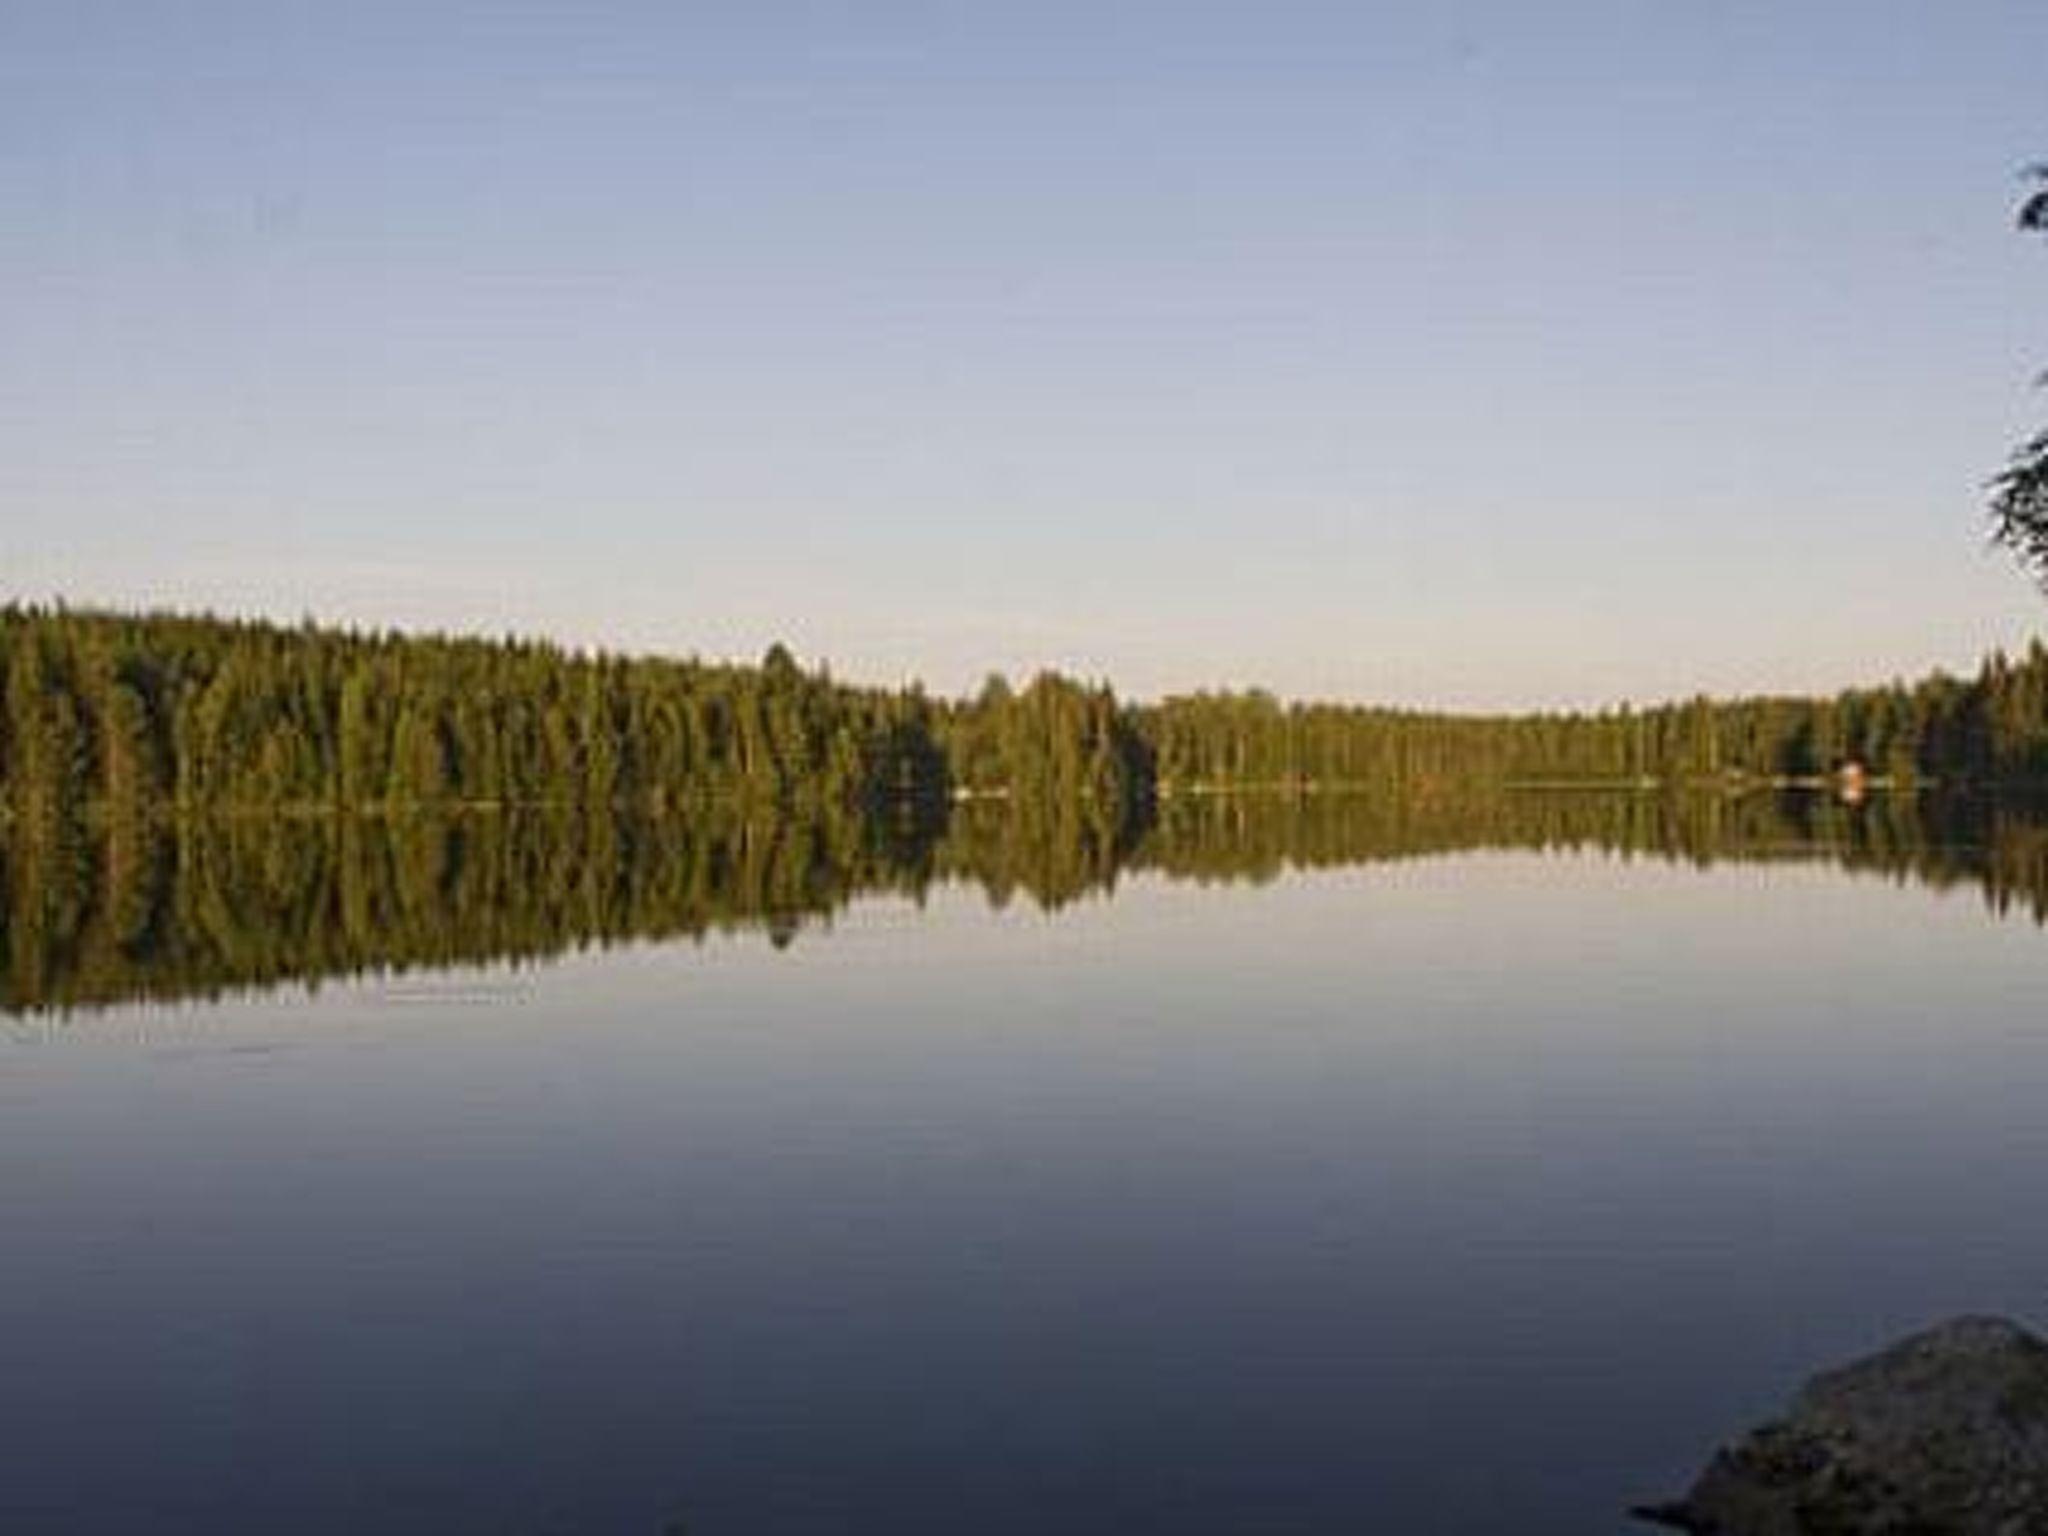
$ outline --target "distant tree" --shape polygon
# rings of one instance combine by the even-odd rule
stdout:
[[[2011,549],[2037,580],[2048,586],[2048,428],[2038,432],[2015,451],[2006,469],[1993,482],[1992,512],[1995,540]],[[2048,164],[2036,164],[2027,173],[2036,188],[2023,200],[2016,216],[2019,229],[2033,233],[2048,233]]]

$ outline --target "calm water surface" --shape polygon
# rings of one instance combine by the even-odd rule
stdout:
[[[1201,883],[1140,865],[1054,909],[947,880],[844,898],[829,926],[782,948],[763,930],[571,953],[553,962],[374,974],[223,998],[0,1014],[0,1199],[9,1238],[0,1301],[0,1530],[29,1532],[560,1533],[1058,1533],[1621,1532],[1627,1502],[1676,1492],[1715,1440],[1769,1409],[1807,1371],[1948,1311],[1992,1309],[2048,1320],[2047,937],[2028,914],[1994,912],[1980,886],[1850,872],[1835,853],[1766,842],[1709,864],[1571,848],[1492,848],[1286,871],[1262,884]]]

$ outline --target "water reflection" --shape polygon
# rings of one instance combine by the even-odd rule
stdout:
[[[1022,898],[1049,910],[1112,889],[1127,871],[1202,882],[1267,882],[1292,869],[1341,867],[1479,849],[1588,850],[1709,865],[1721,861],[1809,860],[1938,888],[1978,887],[1991,911],[2048,920],[2048,808],[2007,802],[1880,796],[1852,806],[1818,794],[1668,797],[1574,791],[1400,799],[1360,795],[1242,795],[1170,799],[1138,819],[1087,802],[963,804],[946,816],[724,813],[660,817],[599,811],[399,817],[274,817],[183,823],[52,824],[14,827],[0,842],[0,1011],[23,1013],[184,998],[369,973],[543,958],[586,946],[761,930],[783,945],[864,894],[892,892],[920,898],[938,882],[971,882],[998,905]]]

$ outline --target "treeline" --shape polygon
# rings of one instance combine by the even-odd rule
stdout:
[[[0,783],[16,812],[94,802],[200,810],[337,806],[631,804],[649,808],[726,799],[852,803],[939,784],[933,705],[918,692],[852,688],[802,669],[778,646],[757,667],[581,654],[544,643],[380,634],[160,615],[136,616],[13,607],[0,610]]]
[[[1107,892],[1132,875],[1207,883],[1265,881],[1297,869],[1335,869],[1484,848],[1588,851],[1683,862],[1820,860],[1901,882],[1978,888],[1991,908],[2048,916],[2048,815],[2010,804],[1930,796],[1875,796],[1860,806],[1817,795],[1683,796],[1463,791],[1412,798],[1359,795],[1185,796],[1125,818],[1047,808],[1028,798],[966,803],[942,818],[722,807],[659,816],[590,806],[525,812],[34,821],[0,840],[0,1013],[39,1013],[484,963],[531,963],[588,946],[759,932],[780,947],[868,893],[921,899],[945,884],[976,888],[997,905],[1023,900],[1050,911]]]
[[[1261,692],[1178,697],[1133,713],[1149,767],[1161,788],[1269,783],[1372,784],[1597,782],[1673,784],[1728,780],[1796,781],[1829,777],[1849,765],[1899,783],[2019,783],[2048,779],[2048,651],[2037,641],[2017,660],[1994,653],[1969,680],[1937,673],[1917,683],[1849,690],[1828,697],[1756,697],[1719,701],[1702,698],[1650,707],[1498,716],[1463,716],[1318,704],[1285,704]]]
[[[1102,686],[1044,673],[1021,689],[995,678],[969,699],[937,700],[916,689],[851,688],[775,647],[755,666],[589,654],[538,642],[369,633],[210,618],[0,607],[0,807],[16,818],[102,807],[151,811],[595,804],[650,810],[717,803],[843,807],[1001,797],[1103,819],[1184,791],[1261,786],[1369,787],[1412,795],[1451,785],[1578,781],[1662,783],[1819,778],[1852,763],[1899,782],[1995,783],[2048,778],[2048,650],[1991,658],[1968,680],[1943,675],[1823,698],[1701,699],[1637,710],[1485,716],[1281,701],[1261,692],[1194,694],[1134,705]]]

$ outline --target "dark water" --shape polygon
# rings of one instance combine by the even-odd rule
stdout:
[[[1813,1368],[1952,1310],[2048,1317],[2048,1039],[2045,828],[2010,807],[1552,797],[1454,805],[1202,803],[1137,828],[997,811],[938,828],[746,820],[680,827],[565,819],[17,833],[5,846],[5,1014],[1,1016],[0,1531],[85,1532],[758,1533],[1620,1532],[1626,1503],[1675,1491],[1708,1448]]]

